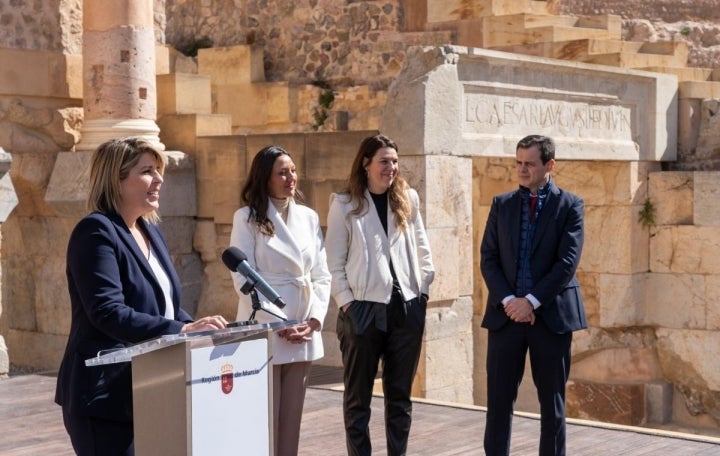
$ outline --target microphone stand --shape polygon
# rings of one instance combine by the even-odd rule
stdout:
[[[244,294],[249,294],[251,298],[252,306],[252,312],[249,318],[250,324],[258,323],[255,320],[256,311],[260,310],[264,311],[273,316],[283,321],[287,321],[287,318],[279,315],[263,307],[260,302],[257,292],[255,288],[255,281],[247,280],[245,284],[241,287],[240,291]]]

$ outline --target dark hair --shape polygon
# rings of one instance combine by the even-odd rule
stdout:
[[[267,215],[269,204],[269,193],[268,186],[276,159],[281,155],[285,155],[291,158],[290,154],[283,148],[275,145],[271,145],[262,149],[255,155],[245,184],[241,192],[241,199],[249,208],[248,222],[253,221],[257,224],[259,231],[264,234],[270,236],[274,235],[274,225]],[[297,198],[302,199],[302,193],[296,189],[295,193]]]
[[[519,141],[516,148],[516,151],[521,148],[526,149],[536,145],[539,147],[540,153],[540,158],[543,164],[543,165],[555,158],[555,145],[553,141],[550,137],[539,135],[529,135]]]
[[[356,216],[364,212],[366,202],[364,193],[368,186],[367,172],[365,168],[371,161],[379,149],[387,147],[399,150],[395,142],[385,135],[379,134],[364,139],[361,143],[352,165],[347,187],[344,192],[349,194],[352,202],[357,206],[350,212]],[[405,191],[408,187],[407,183],[398,173],[388,191],[389,204],[394,216],[396,225],[403,230],[406,226],[411,214],[411,205]]]
[[[143,139],[132,137],[108,140],[101,144],[94,152],[91,159],[90,180],[90,189],[87,204],[88,210],[102,212],[102,213],[117,212],[122,199],[120,189],[120,182],[128,176],[129,170],[137,164],[143,154],[148,153],[154,157],[159,168],[159,172],[163,174],[165,166],[165,156],[149,142]],[[155,224],[159,222],[160,218],[158,212],[154,210],[142,216],[146,221]]]

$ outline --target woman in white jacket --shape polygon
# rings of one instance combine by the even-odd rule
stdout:
[[[288,152],[277,146],[268,146],[258,152],[252,163],[249,175],[241,195],[246,206],[236,211],[234,215],[230,244],[246,254],[248,262],[282,298],[287,305],[282,310],[290,320],[298,320],[300,324],[273,334],[273,362],[274,442],[276,455],[296,455],[298,451],[299,433],[306,387],[312,361],[321,358],[324,354],[320,331],[327,311],[330,289],[330,281],[319,218],[316,212],[295,202],[297,178],[295,166]],[[251,297],[239,291],[246,281],[242,275],[233,271],[232,276],[239,298],[237,320],[246,320],[252,312]],[[256,319],[262,322],[279,321],[273,314],[261,311],[256,314]],[[272,307],[270,303],[264,302],[264,306]]]
[[[352,455],[370,455],[372,450],[368,429],[373,385],[379,362],[382,358],[382,381],[385,400],[385,422],[387,449],[389,456],[406,454],[412,407],[410,393],[420,354],[430,282],[435,278],[430,250],[419,209],[419,197],[398,174],[398,147],[392,140],[381,134],[364,139],[353,163],[347,189],[343,193],[331,195],[326,239],[329,266],[332,277],[331,293],[339,309],[337,332],[343,357],[345,390],[343,409],[348,453]]]

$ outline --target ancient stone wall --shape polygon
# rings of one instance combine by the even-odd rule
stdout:
[[[0,48],[30,49],[35,50],[53,51],[73,54],[81,52],[82,40],[82,0],[7,0],[0,2]]]
[[[402,12],[399,0],[365,1],[351,2],[323,0],[308,0],[276,2],[260,0],[215,1],[211,0],[167,0],[165,13],[167,21],[165,33],[167,43],[185,53],[195,53],[198,47],[213,47],[243,44],[260,45],[264,50],[265,75],[268,81],[310,82],[317,81],[331,82],[335,85],[350,85],[371,84],[384,88],[395,78],[404,63],[406,46],[414,44],[440,44],[448,41],[448,34],[432,32],[402,35],[399,31]]]

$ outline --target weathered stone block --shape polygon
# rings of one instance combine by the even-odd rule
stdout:
[[[646,274],[601,274],[599,278],[599,295],[600,313],[599,326],[606,328],[642,325],[644,321],[646,305],[645,298],[645,290]]]
[[[245,179],[223,178],[218,178],[213,181],[214,188],[213,210],[212,217],[216,223],[223,224],[232,224],[234,214],[237,209],[244,205],[241,198],[241,191],[245,183]]]
[[[157,116],[184,114],[212,114],[211,93],[211,82],[209,76],[179,73],[171,73],[157,76]]]
[[[466,248],[466,244],[461,244],[461,241],[466,242],[472,241],[469,236],[461,238],[456,228],[432,228],[426,230],[430,245],[434,267],[436,271],[435,277],[430,289],[431,300],[440,300],[455,299],[461,295],[460,290],[468,290],[472,285],[472,279],[471,262],[460,263],[459,251]]]
[[[683,226],[665,226],[657,228],[650,239],[650,271],[660,273],[693,274],[720,274],[720,227],[685,225]]]
[[[222,114],[203,114],[201,115],[189,114],[183,115],[164,115],[157,122],[160,129],[160,139],[165,145],[167,150],[178,150],[187,153],[194,157],[197,147],[196,141],[199,136],[215,136],[230,135],[232,130],[231,116]]]
[[[580,284],[580,292],[583,299],[584,306],[589,325],[590,326],[599,326],[600,318],[599,292],[600,294],[599,280],[602,274],[598,273],[586,272],[580,269],[576,273],[576,275]]]
[[[87,200],[90,189],[90,168],[92,152],[60,152],[57,157],[45,195],[45,202],[59,215],[67,217],[73,217],[81,216],[87,213]]]
[[[305,178],[320,181],[328,179],[345,181],[348,179],[353,161],[362,140],[377,133],[373,131],[358,131],[354,132],[335,132],[307,134],[305,148]],[[401,156],[404,145],[398,144]],[[402,165],[403,160],[402,155],[399,160]]]
[[[327,215],[329,211],[329,207],[330,203],[329,198],[330,194],[342,191],[347,184],[347,180],[326,180],[321,182],[307,181],[302,181],[305,195],[305,203],[317,212],[320,220],[321,226],[327,227]]]
[[[84,169],[85,157],[78,157],[70,163],[61,163],[57,165],[64,170],[67,169],[66,178],[84,179],[80,181],[62,181],[50,184],[56,162],[57,154],[47,154],[24,153],[20,154],[13,154],[13,161],[9,173],[19,201],[18,205],[14,210],[14,215],[21,216],[56,216],[55,208],[45,202],[46,192],[53,193],[52,187],[59,186],[58,193],[67,194],[67,211],[76,211],[69,215],[75,215],[85,212],[80,209],[85,207],[86,191],[82,188],[87,186],[89,166]],[[70,168],[77,165],[76,173],[71,173]],[[89,156],[86,161],[89,165]]]
[[[469,332],[464,334],[457,334],[453,337],[434,340],[426,340],[423,345],[423,349],[414,385],[413,393],[431,399],[468,403],[472,402],[472,375],[473,359],[472,336]]]
[[[487,349],[487,330],[481,327],[482,315],[474,314],[471,321],[473,341],[473,404],[478,405],[487,405],[487,371],[486,367]]]
[[[584,222],[585,230],[585,237],[580,267],[587,272],[610,272],[622,274],[630,274],[648,271],[649,253],[649,231],[638,222],[641,206],[586,206]]]
[[[604,384],[574,380],[567,383],[567,415],[571,417],[620,424],[637,426],[646,423],[645,402],[645,389],[643,384]]]
[[[180,279],[182,291],[181,307],[192,316],[196,315],[201,294],[203,281],[203,264],[197,253],[178,254],[173,253],[173,264]]]
[[[410,184],[417,189],[420,196],[425,225],[429,228],[465,227],[470,225],[472,213],[472,166],[470,159],[456,157],[422,156],[402,157],[401,162],[405,163],[404,175]]]
[[[470,334],[472,330],[472,299],[469,297],[461,297],[453,301],[438,301],[431,297],[432,301],[428,305],[426,316],[426,324],[424,338],[425,341],[432,341],[448,339],[457,335]]]
[[[619,381],[628,382],[646,382],[661,378],[662,372],[654,348],[649,346],[633,347],[609,347],[588,352],[574,358],[572,366],[572,377],[576,380],[588,381],[600,383],[614,383]]]
[[[720,355],[720,332],[716,331],[673,329],[657,328],[657,347],[658,355],[663,371],[666,380],[677,385],[685,385],[699,390],[720,392],[720,372],[715,363],[707,361],[717,359]]]
[[[229,321],[235,321],[237,316],[238,296],[233,286],[230,272],[224,264],[220,261],[205,264],[201,297],[197,309],[196,318],[208,315],[214,315],[218,314],[222,315]],[[250,315],[241,315],[241,319],[247,319]]]
[[[245,178],[247,171],[246,144],[244,136],[222,136],[220,137],[208,137],[198,138],[197,144],[196,165],[198,192],[198,217],[205,218],[212,218],[219,215],[223,221],[218,223],[232,222],[232,214],[240,205],[240,196],[241,180]]]
[[[654,221],[655,226],[666,225],[688,225],[693,223],[694,201],[693,193],[694,187],[694,172],[649,172],[648,191],[648,197],[655,208]]]
[[[259,46],[238,45],[229,47],[215,47],[198,50],[198,74],[210,76],[214,85],[235,84],[257,82],[265,82],[263,59],[263,48]]]
[[[289,116],[290,110],[290,92],[288,83],[246,83],[242,84],[214,85],[213,93],[215,108],[213,112],[231,115],[233,128],[252,126],[260,126],[270,124],[288,124],[292,122]]]
[[[67,335],[62,335],[36,332],[30,331],[10,329],[7,335],[6,340],[10,357],[13,363],[22,366],[53,370],[57,370],[60,365],[67,341]]]
[[[193,217],[197,215],[196,184],[195,162],[185,153],[174,151],[166,151],[165,154],[168,160],[165,171],[164,180],[161,190],[159,211],[162,216],[174,217],[183,216]]]
[[[167,243],[170,254],[175,255],[194,254],[193,245],[193,239],[196,229],[197,222],[194,217],[180,216],[163,216],[160,226]]]
[[[705,277],[706,290],[705,295],[707,310],[707,329],[713,331],[720,330],[720,275],[714,274]]]
[[[218,245],[215,225],[213,221],[201,220],[197,221],[192,243],[193,249],[201,254],[202,261],[207,263],[217,261],[217,251]]]
[[[646,393],[647,423],[664,424],[669,423],[672,418],[673,388],[671,384],[664,382],[653,382],[645,384]]]
[[[246,140],[247,158],[247,169],[250,169],[252,161],[258,152],[265,147],[273,145],[281,147],[289,153],[295,163],[298,176],[301,180],[306,176],[308,165],[306,162],[305,145],[305,133],[290,133],[288,134],[258,134],[248,135]],[[318,165],[313,162],[313,166]]]
[[[0,61],[7,62],[12,62],[12,65],[2,65],[0,72],[0,93],[18,96],[24,95],[36,97],[52,97],[82,99],[82,56],[78,54],[66,54],[33,50],[12,49],[4,48],[0,50]],[[18,71],[19,67],[23,71]]]
[[[717,203],[720,198],[720,185],[717,172],[694,172],[693,181],[693,224],[700,226],[720,226],[720,204]]]
[[[694,274],[648,274],[646,285],[646,315],[644,320],[646,324],[656,325],[664,328],[687,329],[706,329],[706,319],[705,276]]]

